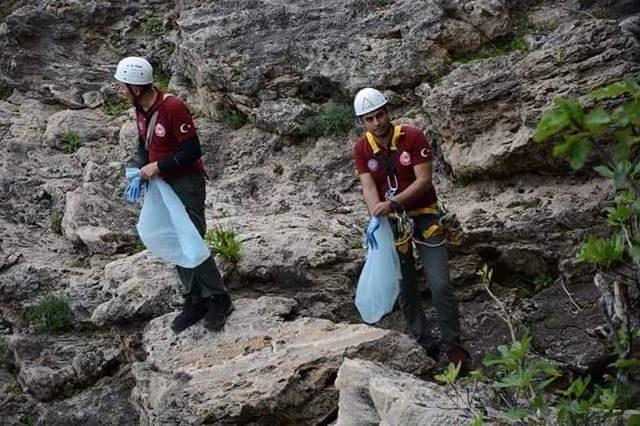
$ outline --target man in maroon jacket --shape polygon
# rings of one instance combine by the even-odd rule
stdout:
[[[449,282],[448,255],[437,209],[437,196],[432,181],[432,148],[421,130],[410,126],[392,125],[386,99],[381,92],[372,88],[365,88],[358,92],[354,101],[355,114],[359,117],[366,130],[365,136],[357,141],[354,150],[355,165],[361,182],[364,199],[371,216],[388,216],[395,235],[402,272],[399,300],[409,331],[433,358],[437,358],[441,349],[452,363],[460,362],[466,371],[470,366],[469,353],[461,347],[458,305]],[[441,342],[435,342],[421,303],[420,293],[417,288],[413,251],[414,244],[420,256],[432,295],[440,326]],[[402,227],[400,219],[409,224],[408,215],[414,227]]]
[[[184,204],[189,216],[202,236],[207,231],[204,211],[206,182],[200,143],[192,117],[186,105],[177,97],[165,94],[158,88],[153,85],[153,69],[148,61],[139,57],[126,57],[119,62],[115,75],[118,85],[119,94],[135,106],[139,145],[137,157],[142,179],[162,178],[169,184]],[[196,268],[185,268],[177,266],[178,273],[184,288],[185,305],[182,312],[176,316],[171,326],[177,334],[204,318],[206,328],[216,331],[222,329],[233,306],[214,260],[211,256]]]

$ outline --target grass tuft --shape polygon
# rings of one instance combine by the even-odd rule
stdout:
[[[68,130],[62,135],[61,142],[61,148],[64,153],[69,154],[76,152],[83,144],[82,137],[76,131],[72,130]]]
[[[150,17],[145,20],[142,24],[142,29],[145,34],[149,35],[158,36],[164,34],[164,30],[162,22],[160,18],[156,17]]]
[[[130,107],[129,102],[119,97],[118,95],[113,94],[111,95],[106,95],[104,99],[103,108],[104,112],[112,116],[118,116],[122,114],[127,111]]]
[[[221,124],[225,127],[230,128],[234,130],[238,130],[246,124],[248,120],[246,115],[240,111],[229,106],[221,102],[217,104],[216,108],[218,112],[218,119]]]
[[[56,295],[49,295],[30,310],[29,317],[30,321],[35,325],[38,330],[55,333],[59,333],[70,329],[73,323],[73,315],[68,298]]]
[[[62,227],[61,223],[63,218],[62,214],[54,211],[50,214],[49,219],[50,227],[51,231],[58,235],[62,235]]]
[[[205,240],[209,246],[211,248],[221,257],[227,261],[234,263],[237,263],[242,258],[241,243],[236,238],[236,233],[231,230],[225,230],[220,227],[215,229],[207,231],[205,235]]]
[[[317,138],[324,136],[343,135],[349,132],[354,127],[354,117],[352,108],[348,105],[342,104],[338,104],[332,106],[307,120],[302,130],[302,135]]]

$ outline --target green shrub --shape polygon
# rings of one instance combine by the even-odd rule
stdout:
[[[435,376],[436,380],[452,389],[456,397],[453,401],[466,411],[475,419],[474,424],[483,424],[484,411],[473,403],[478,382],[483,382],[488,384],[493,394],[493,400],[500,401],[500,406],[491,406],[496,410],[491,420],[498,424],[516,424],[539,425],[555,424],[570,425],[594,425],[607,424],[608,419],[618,419],[623,415],[626,402],[622,396],[624,392],[618,383],[614,383],[607,387],[590,385],[590,377],[583,378],[579,377],[571,381],[565,389],[550,389],[564,374],[553,365],[531,354],[532,338],[526,331],[522,338],[517,338],[512,312],[508,306],[495,295],[491,288],[493,271],[485,264],[477,273],[485,290],[498,308],[497,314],[507,325],[511,340],[510,344],[498,345],[497,352],[485,355],[482,361],[483,369],[476,370],[465,380],[472,390],[472,394],[465,394],[458,387],[460,365],[450,364],[444,372]],[[633,360],[626,360],[629,368],[633,367]],[[552,416],[556,417],[555,421],[551,420]]]
[[[278,163],[273,166],[273,173],[280,176],[281,175],[284,173],[284,168],[282,164]]]
[[[128,101],[115,94],[111,94],[104,97],[103,109],[108,115],[117,116],[121,115],[128,110],[131,106]]]
[[[476,60],[503,56],[518,51],[525,52],[529,49],[524,41],[523,35],[519,34],[515,34],[503,37],[496,40],[487,47],[478,52],[455,52],[449,55],[450,59],[454,62],[464,63]]]
[[[640,270],[640,229],[637,224],[640,219],[640,166],[637,145],[640,139],[640,86],[632,79],[614,83],[594,91],[579,99],[561,97],[553,101],[558,107],[544,112],[536,129],[534,140],[540,143],[550,140],[554,141],[552,152],[555,157],[567,157],[573,170],[581,170],[591,158],[597,163],[593,170],[603,177],[611,180],[617,190],[617,194],[606,210],[608,224],[612,231],[608,238],[589,236],[578,252],[577,260],[591,264],[601,269],[621,262],[630,261]],[[614,98],[621,98],[626,101],[611,110],[603,108]]]
[[[348,105],[340,104],[332,106],[307,120],[304,125],[301,133],[305,136],[316,138],[324,136],[343,135],[349,132],[354,127],[354,117],[352,108]]]
[[[4,337],[0,337],[0,368],[9,369],[13,368],[14,362],[13,358],[13,354],[9,347],[8,343]]]
[[[163,34],[164,30],[163,25],[161,19],[154,17],[150,17],[145,20],[142,24],[142,29],[145,34],[158,36]]]
[[[61,148],[64,153],[70,154],[75,152],[83,145],[83,141],[81,136],[77,132],[73,130],[68,130],[62,135],[61,142]]]
[[[146,247],[137,234],[135,238],[129,247],[128,253],[133,254],[138,253],[145,250],[147,248]]]
[[[225,260],[236,264],[242,257],[241,248],[241,243],[237,241],[235,232],[230,230],[225,230],[221,228],[210,230],[205,234],[205,240],[212,249]]]
[[[170,76],[165,72],[161,69],[157,68],[154,71],[154,84],[158,87],[163,91],[166,92],[168,89],[170,80]]]
[[[8,16],[12,14],[14,10],[18,7],[18,2],[14,0],[8,0],[10,1],[5,0],[1,6],[0,4],[0,21],[4,21]]]
[[[63,217],[62,213],[56,212],[52,212],[49,217],[50,227],[50,228],[55,234],[62,235],[62,228],[61,224]]]
[[[218,118],[219,122],[225,127],[235,130],[239,129],[244,126],[247,122],[247,117],[244,113],[225,104],[221,102],[217,104]]]
[[[55,295],[49,295],[30,310],[29,318],[36,328],[42,331],[58,333],[70,329],[73,323],[73,315],[68,298]]]

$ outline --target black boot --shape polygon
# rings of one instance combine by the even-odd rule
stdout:
[[[177,334],[192,326],[203,318],[207,312],[207,306],[204,300],[197,296],[191,295],[185,296],[185,303],[182,312],[175,317],[171,325],[171,329]]]
[[[431,358],[437,363],[439,359],[440,355],[440,346],[438,341],[431,338],[422,338],[416,341],[424,348],[427,353],[427,355]]]
[[[206,302],[208,309],[204,317],[204,325],[208,330],[215,331],[220,331],[224,326],[228,317],[234,308],[231,298],[227,295],[216,295],[207,300]]]

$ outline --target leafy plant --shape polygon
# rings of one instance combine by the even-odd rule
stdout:
[[[247,116],[240,111],[231,107],[224,103],[221,102],[217,104],[216,108],[218,112],[218,119],[221,124],[225,127],[237,130],[244,126],[247,122]]]
[[[593,281],[601,292],[601,307],[609,326],[608,335],[614,346],[620,360],[628,359],[632,352],[634,336],[627,312],[628,286],[632,281],[640,289],[640,236],[639,220],[640,216],[640,164],[637,145],[640,140],[640,85],[634,80],[628,79],[610,84],[579,98],[558,98],[553,101],[557,107],[544,112],[536,129],[534,140],[540,143],[554,140],[552,155],[567,157],[573,170],[579,170],[592,162],[594,171],[613,182],[617,194],[606,210],[610,236],[589,236],[583,244],[577,254],[577,261],[592,264],[598,271]],[[635,270],[635,279],[616,280],[609,285],[601,272],[625,264],[630,264]],[[619,380],[623,381],[626,371],[618,370]]]
[[[512,317],[506,305],[491,291],[492,269],[485,265],[477,273],[484,287],[499,308],[499,315],[506,323],[511,333],[511,343],[498,346],[496,353],[489,353],[483,359],[484,371],[476,370],[470,375],[475,389],[479,381],[485,381],[504,405],[500,410],[507,410],[503,419],[510,423],[543,425],[549,423],[548,418],[555,412],[558,424],[579,425],[603,424],[607,419],[619,417],[623,414],[621,392],[617,385],[609,387],[592,386],[589,378],[578,378],[569,383],[568,387],[559,391],[560,397],[555,398],[549,388],[562,374],[557,368],[545,361],[537,359],[530,354],[532,339],[526,332],[521,339],[516,338]],[[440,382],[452,388],[455,392],[458,402],[463,400],[461,393],[457,387],[458,371],[454,365],[450,364],[447,370],[434,377]],[[474,418],[474,424],[480,424],[484,421],[483,414],[478,412],[472,399],[467,399],[467,409]],[[630,362],[628,366],[633,367],[635,363]]]
[[[145,34],[158,36],[163,34],[164,30],[162,22],[158,17],[148,17],[142,24],[142,29]]]
[[[128,251],[131,255],[132,254],[138,253],[145,250],[147,248],[137,234],[135,238],[129,247]]]
[[[69,300],[64,297],[55,295],[49,295],[31,309],[29,316],[30,320],[34,323],[37,328],[44,331],[57,333],[62,332],[70,328],[73,323],[73,314],[70,305]]]
[[[108,115],[117,116],[122,114],[127,111],[130,107],[129,102],[121,98],[118,95],[113,94],[105,96],[103,105],[103,109]]]
[[[233,263],[237,263],[242,257],[241,247],[241,243],[237,241],[235,232],[231,230],[224,230],[222,227],[207,231],[205,235],[205,240],[210,247],[219,255],[226,260]]]
[[[62,227],[61,222],[62,224],[63,215],[60,213],[55,211],[50,214],[49,218],[50,228],[55,234],[62,235]]]
[[[303,135],[316,138],[324,136],[343,135],[349,132],[354,127],[354,121],[352,108],[348,105],[340,104],[332,106],[307,120],[304,125],[301,132]]]
[[[282,164],[278,163],[273,166],[273,173],[280,176],[281,175],[282,175],[284,171],[284,166],[283,168]]]
[[[4,21],[8,16],[12,14],[14,10],[18,7],[18,2],[14,0],[5,1],[7,0],[5,0],[1,6],[0,4],[0,21]]]
[[[154,71],[154,82],[162,91],[166,92],[168,89],[170,80],[170,76],[160,68],[156,68]]]
[[[9,344],[3,336],[0,336],[0,368],[9,369],[13,367],[14,362],[13,358],[13,354],[9,347]]]
[[[83,144],[82,138],[76,131],[72,130],[68,130],[62,135],[60,143],[61,148],[64,153],[69,154],[76,152]]]

